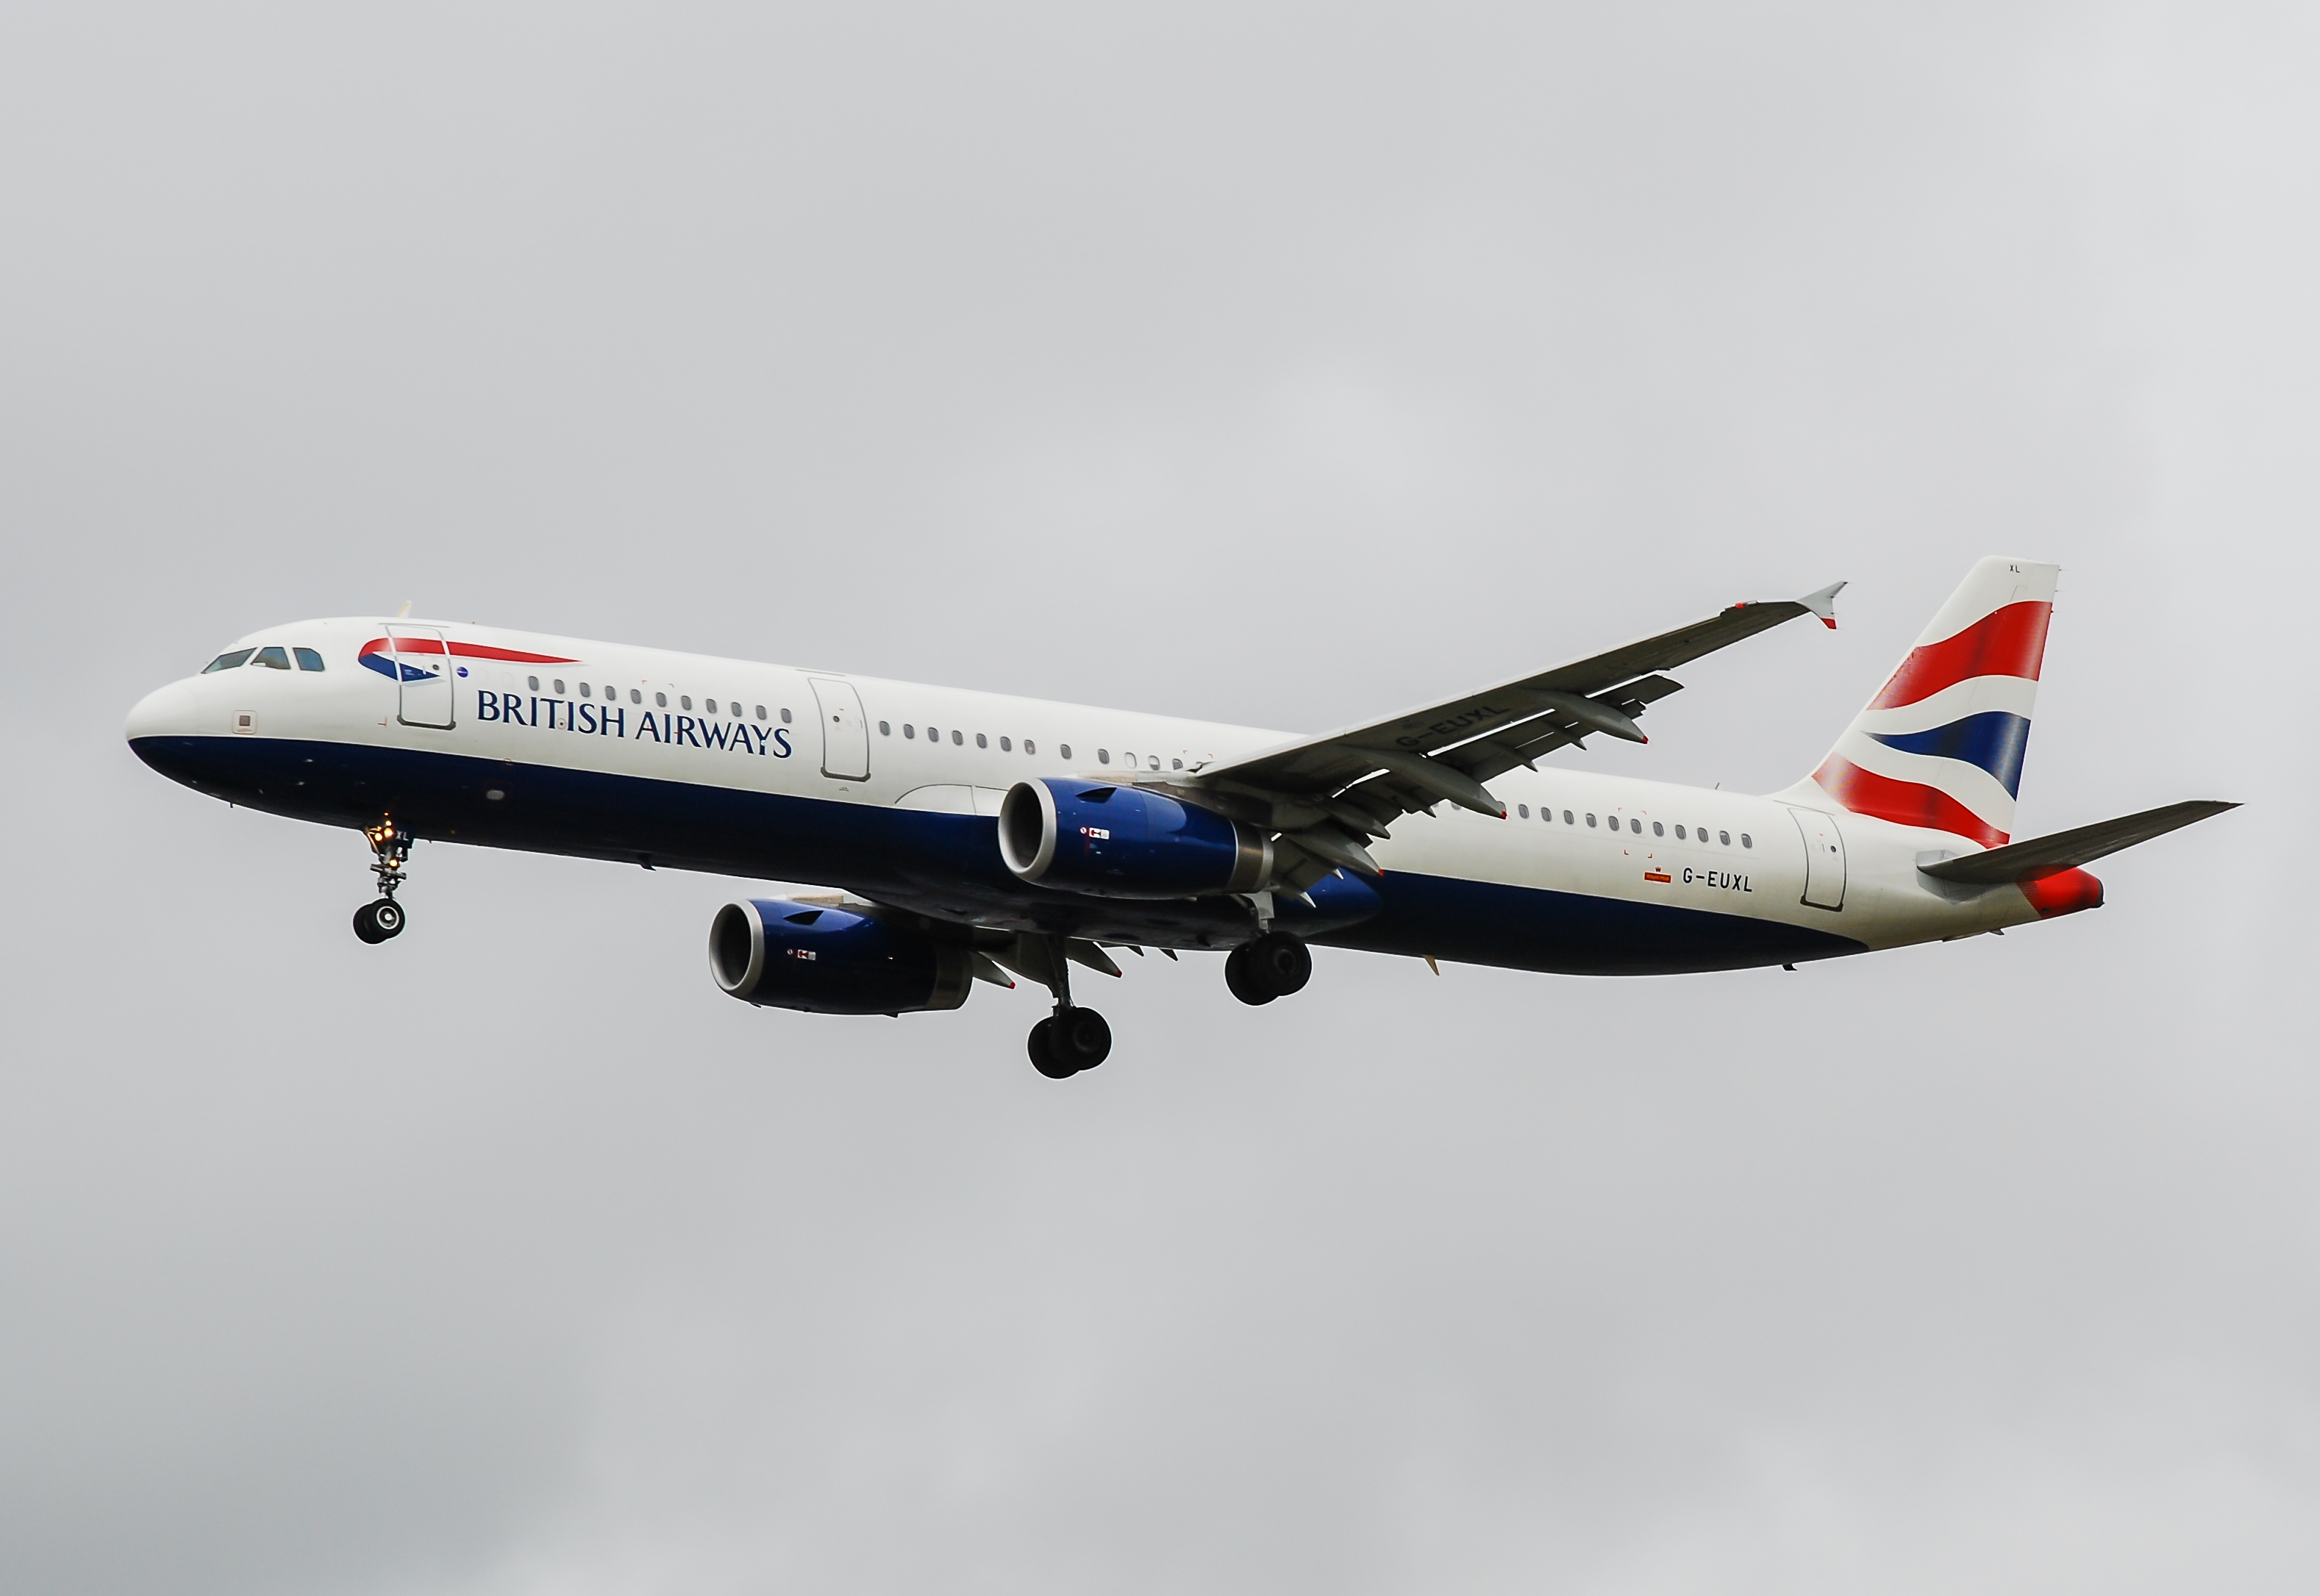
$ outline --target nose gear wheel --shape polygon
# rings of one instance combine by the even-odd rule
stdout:
[[[375,856],[371,870],[377,881],[380,897],[357,910],[352,923],[356,935],[365,943],[375,944],[399,935],[406,924],[407,915],[394,896],[404,881],[404,870],[413,839],[389,818],[363,831]]]

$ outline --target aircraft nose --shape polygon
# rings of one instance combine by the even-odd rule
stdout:
[[[197,731],[197,697],[188,684],[178,681],[148,694],[131,708],[124,730],[125,737],[132,745],[146,738],[192,735]]]

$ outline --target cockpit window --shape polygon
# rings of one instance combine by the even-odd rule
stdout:
[[[244,664],[256,650],[250,649],[241,649],[222,654],[204,669],[203,674],[236,668]]]
[[[252,665],[288,671],[292,668],[285,647],[278,645],[269,645],[259,648],[250,662]]]
[[[322,672],[325,668],[322,655],[315,649],[301,646],[294,646],[292,650],[300,670],[309,672]]]

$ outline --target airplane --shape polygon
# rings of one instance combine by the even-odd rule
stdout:
[[[1681,686],[1665,672],[1806,615],[1835,627],[1837,583],[1797,600],[1739,604],[1662,635],[1391,717],[1314,736],[404,617],[310,620],[261,629],[135,705],[125,727],[131,749],[156,771],[227,803],[362,833],[378,894],[354,915],[356,935],[378,945],[406,927],[399,894],[415,841],[467,843],[824,887],[828,891],[728,902],[711,919],[709,966],[719,988],[747,1003],[820,1014],[891,1014],[956,1009],[977,983],[1045,987],[1054,1003],[1027,1042],[1039,1073],[1061,1080],[1102,1064],[1112,1047],[1109,1023],[1073,996],[1071,967],[1119,976],[1112,951],[1222,951],[1228,989],[1251,1005],[1295,995],[1309,983],[1312,944],[1573,976],[1666,974],[1776,967],[1997,932],[2102,906],[2094,860],[2237,806],[2194,799],[2020,843],[2009,835],[2060,567],[1998,556],[1980,561],[1812,774],[1764,797],[1672,785],[1541,762],[1592,736],[1645,743],[1637,717]]]

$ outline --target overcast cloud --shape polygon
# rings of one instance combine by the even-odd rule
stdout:
[[[2320,1579],[2320,1100],[2311,1043],[2315,542],[2316,30],[2310,6],[974,7],[67,5],[0,8],[0,600],[12,692],[0,807],[0,1587],[83,1593],[1421,1592],[2309,1591]],[[960,1014],[859,1021],[753,1011],[715,992],[702,951],[728,881],[429,845],[415,859],[408,936],[367,949],[346,928],[368,883],[358,839],[207,802],[144,771],[120,741],[130,704],[267,622],[394,610],[1312,730],[1528,670],[1719,608],[1850,579],[1840,632],[1790,627],[1687,670],[1648,746],[1555,757],[1765,791],[1808,770],[1974,558],[1993,552],[2065,565],[2019,822],[2031,834],[2190,796],[2250,807],[2107,863],[2100,915],[1798,972],[1591,982],[1323,952],[1306,994],[1258,1011],[1230,1001],[1215,959],[1138,961],[1100,997],[1120,1041],[1101,1072],[1057,1086],[1024,1060],[1037,997],[982,988]]]

